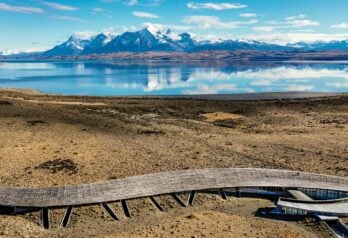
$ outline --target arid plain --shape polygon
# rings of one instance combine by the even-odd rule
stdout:
[[[0,97],[0,186],[20,186],[43,187],[87,183],[163,171],[199,168],[242,167],[286,169],[319,173],[348,177],[348,95],[305,99],[250,101],[228,101],[169,98],[109,98],[48,95],[27,91],[1,89]],[[63,211],[59,210],[53,212],[54,228],[48,231],[39,228],[39,213],[18,217],[0,216],[0,237],[57,237],[61,236],[82,237],[90,236],[109,237],[303,237],[331,237],[325,225],[315,223],[311,220],[299,221],[284,218],[278,220],[262,216],[260,210],[274,206],[270,200],[243,198],[230,198],[226,201],[215,195],[200,194],[194,206],[182,209],[167,196],[160,197],[160,202],[166,209],[166,213],[158,213],[146,199],[134,200],[129,203],[133,215],[132,219],[123,218],[116,222],[111,221],[99,206],[79,208],[74,211],[70,229],[58,229],[59,221]],[[118,214],[122,214],[120,208],[115,205]]]

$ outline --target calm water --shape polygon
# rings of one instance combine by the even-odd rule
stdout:
[[[236,65],[224,63],[215,64],[209,63],[203,63],[181,64],[177,62],[162,63],[158,62],[106,62],[97,61],[93,62],[16,62],[0,63],[0,87],[36,89],[48,93],[72,94],[77,95],[177,95],[200,94],[226,94],[260,92],[305,91],[340,92],[348,92],[348,62],[330,63],[298,63],[280,64]]]

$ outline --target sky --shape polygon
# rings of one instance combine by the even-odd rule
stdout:
[[[348,5],[346,0],[234,0],[211,1],[197,0],[188,1],[180,0],[43,0],[0,0],[0,51],[7,53],[39,51],[48,49],[64,41],[73,34],[81,36],[87,36],[101,32],[117,34],[127,31],[135,31],[145,27],[150,27],[164,30],[168,28],[178,32],[189,32],[198,40],[212,39],[248,39],[264,41],[269,43],[284,44],[303,41],[308,42],[338,40],[348,39]]]

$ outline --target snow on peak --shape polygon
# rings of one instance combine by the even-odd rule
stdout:
[[[103,33],[106,37],[103,43],[103,45],[105,45],[114,39],[115,35],[114,35],[110,33]]]
[[[0,55],[6,56],[7,55],[19,54],[21,52],[17,50],[2,50],[4,51],[0,51]]]
[[[72,36],[72,39],[75,40],[79,40],[81,41],[86,40],[90,40],[97,35],[95,32],[85,31],[81,31],[77,32],[74,32]]]
[[[149,23],[145,23],[143,24],[145,28],[146,29],[154,36],[158,39],[160,40],[169,39],[173,41],[176,41],[181,39],[180,34],[169,29],[167,27],[160,24]]]

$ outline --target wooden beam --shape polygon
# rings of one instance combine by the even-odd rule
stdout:
[[[235,188],[235,191],[236,197],[241,197],[240,189],[238,188],[239,187]]]
[[[71,219],[72,209],[73,211],[73,206],[69,206],[66,210],[63,216],[61,223],[61,227],[65,227],[64,228],[68,227],[69,224]]]
[[[179,205],[183,207],[187,207],[187,205],[178,197],[176,193],[173,193],[171,194],[174,199]]]
[[[131,218],[131,214],[128,206],[126,200],[121,200],[121,203],[126,217]]]
[[[162,212],[164,212],[164,209],[163,208],[157,201],[153,196],[150,196],[149,198],[152,203],[156,208]]]
[[[223,189],[219,189],[219,192],[222,198],[222,199],[226,200],[227,198],[227,196],[224,190]]]
[[[105,202],[101,204],[102,206],[109,215],[114,221],[119,220],[119,219],[111,207]]]
[[[192,206],[196,195],[196,191],[191,191],[190,195],[189,196],[188,203],[191,207]]]
[[[49,229],[51,228],[50,219],[50,212],[48,208],[42,208],[41,215],[41,223],[44,229]]]

